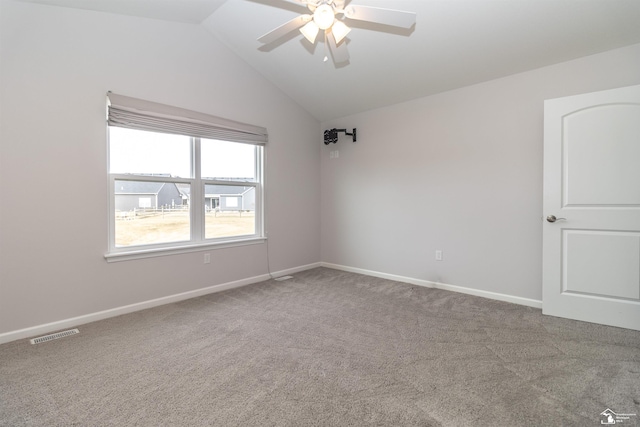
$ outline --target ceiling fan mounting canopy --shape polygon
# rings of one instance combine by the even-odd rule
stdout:
[[[343,9],[345,2],[344,0],[321,0],[317,1],[307,0],[288,0],[296,3],[305,5],[313,12],[317,8],[323,5],[327,5],[331,7],[331,8],[335,10],[339,10]]]
[[[416,14],[412,12],[366,6],[350,5],[345,9],[345,4],[350,0],[287,0],[291,2],[306,6],[313,14],[302,14],[260,37],[258,41],[266,44],[274,42],[292,31],[298,29],[310,43],[314,44],[320,30],[324,31],[325,39],[330,48],[335,64],[349,61],[349,55],[344,39],[351,30],[343,21],[343,19],[359,20],[385,25],[410,29],[415,24]],[[338,14],[344,15],[342,20],[337,18]]]

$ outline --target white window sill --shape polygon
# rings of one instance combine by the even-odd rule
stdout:
[[[212,243],[192,244],[177,246],[158,248],[153,248],[130,250],[119,250],[116,252],[111,252],[104,255],[107,262],[116,262],[165,256],[220,249],[250,245],[261,244],[266,241],[266,237],[251,237],[251,238],[232,240],[221,242]]]

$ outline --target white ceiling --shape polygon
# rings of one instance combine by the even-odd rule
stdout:
[[[347,41],[351,58],[348,64],[336,67],[331,61],[323,62],[324,44],[321,40],[312,47],[297,30],[275,45],[263,46],[257,38],[307,10],[303,7],[287,0],[23,0],[32,2],[189,23],[203,26],[319,120],[323,121],[396,103],[640,42],[640,0],[351,0],[351,4],[358,4],[417,12],[417,24],[409,31],[355,21],[346,21],[352,29]]]

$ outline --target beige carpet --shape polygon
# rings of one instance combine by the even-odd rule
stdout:
[[[5,426],[539,426],[600,426],[602,412],[608,408],[619,414],[640,414],[640,333],[632,331],[542,316],[539,310],[466,295],[437,290],[323,268],[300,272],[287,282],[270,281],[81,326],[81,334],[33,346],[26,340],[0,345],[0,425]],[[626,420],[623,426],[640,425],[637,415]]]

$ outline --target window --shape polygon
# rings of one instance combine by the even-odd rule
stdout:
[[[124,259],[197,249],[210,245],[232,245],[254,243],[263,239],[263,188],[262,184],[263,164],[263,146],[266,141],[266,130],[190,111],[116,95],[109,93],[108,142],[110,200],[109,252],[106,256],[108,260]]]

